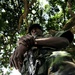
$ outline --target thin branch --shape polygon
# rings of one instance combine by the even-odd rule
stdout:
[[[68,12],[70,13],[72,17],[75,16],[74,12],[72,12],[72,7],[71,0],[68,0],[67,4],[68,8]]]
[[[20,17],[19,21],[18,30],[20,29],[20,25],[21,25],[23,19],[25,19],[26,24],[28,24],[27,20],[28,21],[26,18],[27,17],[29,12],[29,8],[33,5],[34,2],[36,2],[36,0],[32,0],[31,3],[28,3],[27,0],[22,0],[24,4],[24,12]]]
[[[72,13],[72,7],[71,0],[68,0],[67,3],[68,11],[70,14],[72,18],[69,20],[69,22],[64,25],[63,29],[66,30],[71,29],[75,24],[75,15],[73,11]]]

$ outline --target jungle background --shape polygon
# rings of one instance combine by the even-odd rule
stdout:
[[[14,50],[15,50],[16,46],[16,42],[19,38],[20,37],[23,35],[24,35],[29,31],[27,31],[30,24],[33,23],[40,23],[41,27],[42,25],[44,30],[45,30],[45,34],[49,32],[49,34],[50,32],[53,36],[56,31],[66,30],[70,29],[75,36],[75,0],[46,0],[46,2],[43,1],[45,0],[0,0],[0,75],[4,75],[3,72],[3,67],[10,69],[7,71],[5,75],[9,75],[12,69],[9,64],[9,59]],[[74,52],[75,48],[75,39],[74,39],[71,45],[67,48],[66,47],[66,51],[70,52],[73,57],[74,60],[75,58],[75,50]]]

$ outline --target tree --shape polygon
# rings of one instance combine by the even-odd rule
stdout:
[[[47,0],[47,4],[46,4],[43,6],[42,2],[40,3],[41,0],[0,0],[0,61],[1,59],[0,66],[1,64],[0,68],[4,67],[2,66],[7,67],[9,64],[9,58],[11,54],[14,50],[15,47],[16,49],[16,42],[19,38],[21,36],[26,34],[27,32],[28,27],[30,23],[36,23],[36,22],[41,24],[45,30],[49,32],[51,29],[55,31],[64,30],[70,29],[73,33],[74,35],[75,33],[75,20],[74,22],[75,18],[75,13],[74,15],[75,9],[75,4],[74,6],[75,1],[73,0]],[[72,55],[74,55],[74,51],[75,45],[74,46],[73,42],[71,46],[67,48],[69,52],[71,52]],[[74,43],[75,41],[75,40],[73,41]]]

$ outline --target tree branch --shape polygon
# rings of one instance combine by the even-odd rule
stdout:
[[[29,4],[27,0],[22,0],[24,4],[24,12],[20,17],[19,21],[18,30],[20,29],[20,25],[21,25],[23,19],[25,19],[25,23],[28,24],[28,20],[25,18],[27,17],[29,12],[29,8],[33,5],[34,2],[36,2],[36,0],[32,0],[31,3],[30,2]]]
[[[72,7],[71,0],[68,0],[67,4],[68,8],[68,12],[70,13],[72,17],[75,16],[74,12],[72,12]]]
[[[68,11],[70,14],[72,18],[64,25],[63,29],[66,30],[71,29],[75,24],[75,16],[74,11],[73,13],[71,8],[72,8],[71,0],[68,0],[67,4],[68,10]]]
[[[75,24],[75,16],[73,17],[64,25],[63,29],[66,30],[71,29]]]

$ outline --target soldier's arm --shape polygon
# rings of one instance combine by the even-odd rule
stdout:
[[[27,35],[25,36],[24,36],[19,40],[18,45],[14,52],[13,53],[10,58],[10,65],[13,66],[20,71],[23,63],[24,57],[24,53],[30,49],[34,44],[34,39],[31,35]]]
[[[69,30],[65,31],[60,31],[60,33],[58,33],[54,36],[56,37],[43,38],[37,39],[35,41],[35,45],[47,46],[57,48],[57,50],[62,48],[66,48],[71,42],[72,44],[72,42],[74,38],[74,37],[73,33]]]
[[[44,46],[53,47],[59,49],[67,47],[69,44],[69,43],[68,39],[67,39],[63,37],[48,37],[50,38],[45,38],[35,39],[35,45],[38,46],[39,45],[40,46]]]

